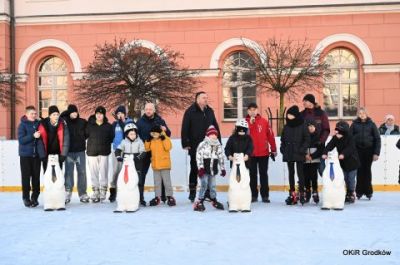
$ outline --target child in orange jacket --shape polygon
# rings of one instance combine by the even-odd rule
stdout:
[[[155,206],[160,203],[161,189],[162,182],[164,183],[166,196],[167,196],[167,204],[170,206],[175,206],[176,202],[173,196],[173,191],[170,174],[171,166],[170,150],[172,149],[172,144],[170,139],[160,127],[161,126],[155,126],[150,130],[151,139],[145,142],[145,151],[147,152],[151,151],[151,162],[153,171],[155,191],[155,198],[150,201],[150,206]]]

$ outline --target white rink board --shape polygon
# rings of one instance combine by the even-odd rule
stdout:
[[[400,151],[395,147],[400,136],[382,136],[382,146],[380,159],[376,162],[374,162],[372,168],[374,185],[393,185],[398,183],[400,156]],[[14,186],[21,186],[19,161],[18,152],[18,142],[14,140],[2,140],[0,143],[0,187]],[[171,152],[172,162],[172,170],[171,174],[173,186],[187,190],[188,178],[190,167],[190,162],[186,152],[181,147],[181,143],[180,139],[172,139],[173,147]],[[275,162],[269,159],[269,168],[268,172],[270,185],[288,185],[288,176],[286,164],[282,162],[282,155],[278,154]],[[153,187],[153,174],[150,168],[146,181],[146,186]],[[217,177],[217,185],[228,185],[227,178]],[[111,179],[112,163],[110,155],[109,166],[109,182]],[[90,174],[87,166],[87,171],[88,187],[91,187]],[[280,138],[278,136],[276,139],[279,151]],[[226,168],[229,168],[229,164],[226,159]],[[41,183],[43,183],[43,171],[41,177]],[[223,139],[224,146],[228,139]]]

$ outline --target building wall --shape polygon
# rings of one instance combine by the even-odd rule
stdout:
[[[262,42],[273,36],[284,39],[288,38],[302,40],[306,37],[313,46],[329,43],[323,47],[325,53],[333,48],[344,47],[354,51],[360,62],[360,105],[368,107],[373,118],[378,124],[388,112],[400,117],[400,55],[400,20],[399,5],[391,10],[381,11],[374,7],[370,7],[368,12],[345,14],[326,10],[327,15],[312,15],[304,14],[274,16],[270,15],[249,16],[245,17],[231,16],[227,13],[223,16],[213,18],[155,19],[122,21],[114,17],[108,17],[109,21],[87,21],[90,16],[74,17],[74,22],[50,22],[55,18],[39,17],[54,8],[53,3],[46,3],[47,8],[41,13],[35,13],[39,9],[29,9],[27,4],[44,5],[42,1],[17,1],[16,55],[18,72],[22,78],[21,86],[23,103],[17,106],[17,117],[22,116],[24,107],[29,104],[38,105],[36,86],[36,74],[39,63],[48,55],[57,55],[67,62],[69,73],[80,72],[92,60],[94,46],[108,41],[112,42],[114,38],[137,39],[149,41],[160,47],[168,46],[183,53],[185,57],[184,63],[193,69],[210,69],[200,77],[204,82],[203,90],[209,93],[210,105],[214,108],[224,136],[230,135],[234,123],[222,121],[223,111],[221,71],[218,69],[229,53],[245,48],[236,42],[238,38],[245,38],[257,42]],[[173,132],[173,137],[179,137],[182,112],[175,114],[163,113]],[[279,103],[278,98],[271,96],[262,96],[257,100],[264,115],[267,107],[275,111]],[[9,135],[9,121],[0,121],[0,135]],[[72,85],[75,77],[72,73],[69,77],[69,101],[73,102]],[[322,103],[323,99],[321,91],[311,91],[317,95],[317,101]],[[75,2],[71,0],[57,3],[69,5]],[[285,102],[289,105],[302,102]],[[226,49],[218,52],[223,45]],[[282,6],[289,2],[284,0]],[[349,1],[336,1],[342,3]],[[39,16],[34,18],[28,16]],[[260,3],[264,1],[254,1]]]

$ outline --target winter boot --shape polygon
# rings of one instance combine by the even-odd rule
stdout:
[[[71,202],[72,192],[73,191],[66,190],[65,200],[65,204],[67,204]]]
[[[188,199],[193,203],[195,199],[196,195],[196,190],[194,189],[190,189],[190,191]]]
[[[287,205],[293,205],[297,204],[297,201],[296,192],[292,191],[293,192],[289,193],[289,195],[287,199],[285,201]]]
[[[29,199],[23,199],[23,202],[26,208],[27,206],[28,208],[31,207],[32,203],[33,202]]]
[[[97,203],[100,202],[100,193],[99,188],[95,187],[93,187],[93,192],[91,198],[91,199],[93,203]]]
[[[194,205],[194,211],[198,211],[202,212],[205,211],[204,200],[198,200]]]
[[[116,198],[116,188],[110,187],[109,191],[110,191],[109,201],[112,203],[115,202]]]
[[[303,204],[304,206],[305,201],[306,203],[305,193],[304,192],[300,192],[299,195],[299,200],[302,206]]]
[[[318,204],[320,200],[319,197],[318,192],[314,191],[312,194],[313,201],[317,204]]]
[[[213,200],[211,199],[210,195],[210,191],[208,188],[205,192],[205,193],[204,197],[205,201],[209,201],[209,202]]]
[[[39,205],[38,198],[36,196],[32,196],[31,199],[31,207],[33,207],[33,208],[38,206]]]
[[[263,203],[270,203],[269,197],[263,197],[262,200]]]
[[[345,198],[345,203],[350,203],[350,192],[351,191],[347,190]]]
[[[171,196],[167,196],[167,202],[168,206],[176,206],[176,202],[175,198]]]
[[[152,199],[149,203],[150,206],[156,206],[160,204],[160,198],[158,197],[156,197]]]
[[[222,203],[218,202],[216,198],[215,199],[211,199],[212,203],[212,206],[217,209],[220,210],[224,210],[224,207]]]
[[[148,206],[147,205],[147,202],[143,199],[140,200],[140,205],[144,207]]]
[[[80,196],[80,202],[84,203],[88,203],[90,199],[88,195],[87,194],[83,194],[85,195]]]
[[[100,189],[100,201],[102,202],[106,200],[107,190],[108,190],[107,186],[102,186]]]
[[[305,203],[309,203],[311,198],[311,190],[307,189],[305,193]]]
[[[349,194],[349,203],[355,203],[355,198],[354,191],[350,191]]]

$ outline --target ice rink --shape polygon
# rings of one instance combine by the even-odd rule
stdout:
[[[206,211],[202,213],[194,212],[185,192],[175,193],[177,200],[177,206],[172,208],[165,205],[142,208],[136,213],[117,214],[112,212],[117,205],[108,203],[96,204],[81,204],[74,192],[73,200],[64,212],[43,212],[42,204],[37,208],[28,209],[23,206],[20,193],[0,193],[0,265],[89,264],[141,264],[145,265],[191,264],[207,265],[214,264],[239,264],[243,265],[284,264],[308,265],[313,264],[399,264],[400,256],[400,193],[376,192],[371,202],[362,198],[353,205],[347,205],[343,211],[323,211],[314,204],[299,206],[286,206],[284,202],[287,194],[283,192],[271,192],[271,204],[264,204],[260,202],[252,204],[252,213],[231,213],[214,209],[211,204],[206,203]],[[364,251],[391,251],[391,255],[362,255]],[[227,194],[222,192],[218,194],[218,199],[226,205]],[[154,197],[153,193],[145,193],[147,201]],[[361,255],[344,255],[357,253],[346,250],[359,250]]]

